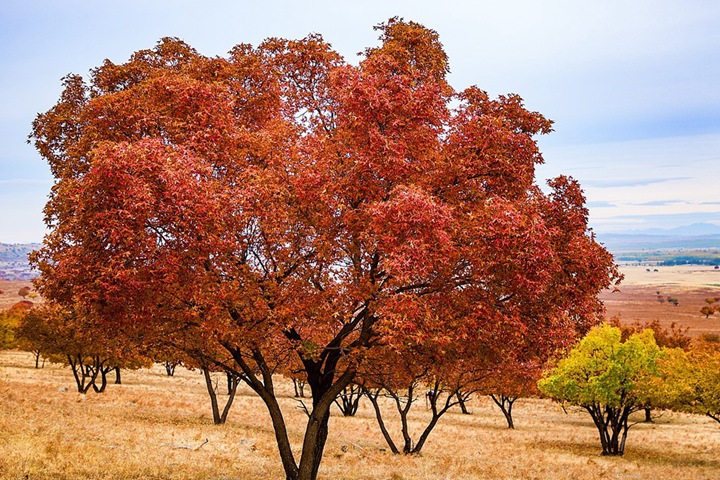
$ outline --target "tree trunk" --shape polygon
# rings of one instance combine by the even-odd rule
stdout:
[[[303,398],[305,397],[304,392],[305,383],[303,380],[295,379],[297,378],[292,378],[293,383],[294,387],[294,396],[297,398]]]
[[[360,398],[363,396],[363,391],[359,386],[351,385],[344,389],[340,395],[335,399],[335,403],[338,407],[344,416],[354,416],[357,412],[359,405]]]
[[[224,408],[220,418],[222,425],[226,422],[228,414],[234,400],[239,382],[237,378],[233,377],[233,381],[228,383],[228,387],[231,388],[228,392],[228,397]]]
[[[286,425],[274,391],[273,380],[274,368],[266,360],[260,348],[253,348],[248,352],[243,352],[231,343],[222,342],[223,347],[231,354],[240,369],[239,376],[254,391],[260,396],[265,403],[272,420],[278,448],[287,480],[316,480],[328,435],[328,426],[331,406],[342,390],[350,384],[356,375],[354,368],[338,369],[338,364],[344,356],[345,350],[341,347],[346,337],[351,334],[358,321],[363,318],[367,310],[363,309],[363,315],[357,314],[355,323],[348,323],[324,349],[318,358],[307,358],[297,351],[307,376],[307,382],[311,389],[313,409],[309,414],[301,451],[300,461],[296,464],[288,436]],[[291,327],[283,332],[290,341],[300,341],[302,337]],[[369,340],[371,332],[367,326],[361,333],[360,338],[366,344]],[[250,358],[254,364],[254,369],[248,361]]]
[[[272,393],[272,383],[269,388],[264,386],[256,390],[257,384],[250,384],[251,387],[258,393],[265,403],[272,421],[279,452],[287,480],[298,480],[298,470],[296,462],[290,446],[286,426],[283,415],[276,398]]]
[[[226,372],[228,383],[228,396],[223,409],[221,413],[213,380],[207,368],[201,368],[203,373],[206,385],[210,398],[213,417],[213,421],[215,425],[221,425],[225,424],[231,407],[233,403],[239,382],[235,376],[230,372]]]
[[[297,480],[316,480],[328,434],[328,423],[330,416],[330,408],[341,391],[349,385],[355,376],[355,370],[345,370],[335,382],[334,375],[328,372],[334,372],[340,356],[334,351],[325,362],[325,368],[321,370],[321,363],[315,363],[312,368],[306,368],[308,375],[308,383],[311,388],[313,403],[313,410],[309,417],[303,442],[302,452],[298,468],[298,475]],[[307,361],[306,366],[311,364]]]
[[[651,416],[652,411],[651,408],[644,408],[645,415],[645,419],[644,422],[649,423],[653,423],[652,414]]]
[[[164,364],[167,375],[168,376],[174,376],[174,372],[177,365],[177,363],[173,362],[166,361]]]
[[[238,381],[236,377],[230,372],[226,372],[227,382],[227,395],[234,395],[238,385]]]
[[[34,351],[33,353],[35,360],[35,369],[39,369],[40,368],[39,363],[41,355],[41,352],[39,351]],[[43,368],[44,366],[44,360],[43,362]]]
[[[414,446],[409,453],[416,455],[419,455],[429,435],[436,425],[442,413],[439,414],[435,411],[433,411],[433,415],[430,422],[422,433],[417,442]]]
[[[408,454],[412,453],[414,445],[409,431],[408,422],[408,414],[414,399],[414,392],[415,384],[411,384],[408,388],[405,404],[404,407],[399,394],[392,392],[391,394],[395,402],[396,407],[399,413],[401,422],[401,435],[402,433],[404,443],[403,448],[403,453]],[[434,396],[430,399],[431,407],[434,408],[435,397]]]
[[[86,390],[84,388],[84,372],[82,372],[82,364],[75,361],[75,360],[71,355],[67,355],[67,359],[74,377],[78,391],[78,393],[85,394]]]
[[[431,420],[421,434],[415,446],[411,449],[410,453],[414,455],[420,455],[421,451],[429,436],[435,427],[439,420],[454,404],[452,400],[453,397],[457,398],[457,391],[454,392],[450,391],[447,396],[442,408],[438,408],[438,404],[439,398],[442,392],[439,382],[437,380],[432,390],[433,394],[430,403],[432,414]]]
[[[468,411],[466,404],[466,399],[459,390],[456,394],[457,400],[461,410],[461,413],[467,415],[468,415],[472,413]]]
[[[298,480],[316,480],[328,435],[328,424],[330,416],[330,409],[336,399],[355,377],[354,369],[346,369],[336,378],[337,366],[342,356],[339,349],[326,349],[318,361],[301,357],[307,377],[307,382],[311,390],[313,408],[309,416],[304,437],[301,456],[298,466]]]
[[[490,396],[493,400],[496,405],[500,408],[506,420],[509,429],[514,429],[514,422],[512,416],[512,410],[514,403],[518,397],[510,397],[502,395],[497,395],[491,394]]]
[[[203,373],[208,393],[210,397],[211,403],[212,412],[214,424],[220,424],[220,415],[215,388],[214,390],[212,379],[209,372],[207,368],[201,368],[202,373]]]
[[[503,413],[505,417],[508,424],[508,428],[510,429],[514,429],[514,422],[512,416],[512,412],[513,402],[508,402],[507,407],[506,409],[503,409]]]
[[[601,454],[604,455],[611,455],[609,448],[609,439],[605,425],[601,421],[599,425],[596,421],[596,426],[598,430],[600,438],[602,451]]]
[[[99,388],[96,383],[97,382],[93,382],[92,385],[93,388],[96,393],[102,393],[105,391],[107,384],[107,375],[105,371],[104,370],[100,372],[101,382],[101,384]]]
[[[608,446],[608,454],[614,456],[622,455],[622,452],[620,452],[620,440],[619,436],[621,428],[615,426],[611,426],[611,431],[609,432],[610,440]]]
[[[403,443],[402,453],[397,447],[387,429],[377,400],[380,390],[374,394],[365,388],[364,392],[373,406],[380,429],[393,454],[419,455],[430,434],[441,417],[453,406],[457,403],[450,400],[456,398],[455,393],[450,392],[441,408],[438,408],[438,400],[441,393],[438,384],[426,394],[426,400],[432,412],[432,417],[418,438],[417,443],[413,442],[408,423],[409,411],[414,401],[414,390],[416,385],[408,386],[407,395],[401,395],[397,392],[388,390],[388,393],[393,399],[400,418]]]
[[[274,391],[273,372],[268,366],[260,350],[253,350],[251,357],[247,357],[236,347],[227,343],[223,343],[223,347],[230,353],[239,369],[239,378],[243,381],[262,399],[265,404],[271,419],[279,453],[285,474],[286,480],[298,480],[298,468],[290,444],[285,421]],[[256,368],[252,368],[247,358],[252,358]],[[259,369],[260,376],[257,375]]]
[[[379,388],[375,394],[365,389],[365,394],[372,404],[376,414],[376,418],[380,429],[382,434],[392,453],[396,455],[400,455],[400,452],[393,441],[385,425],[379,406],[377,399],[381,390]]]
[[[115,384],[121,384],[122,382],[121,378],[120,367],[117,366],[114,368],[115,372]]]
[[[622,437],[619,448],[619,455],[623,455],[624,453],[625,446],[629,427],[627,423],[627,417],[622,428]]]
[[[219,410],[219,404],[218,406],[217,396],[209,370],[206,368],[201,368],[202,373],[203,373],[207,389],[210,397],[213,419],[214,424],[219,425],[225,423]]]
[[[103,366],[101,361],[100,361],[99,357],[95,357],[95,364],[93,368],[99,372],[101,379],[101,383],[100,387],[98,387],[95,380],[93,381],[92,386],[96,393],[102,393],[105,391],[107,384],[107,374],[111,369],[111,368]]]
[[[328,434],[329,408],[319,408],[315,405],[308,421],[303,444],[303,448],[298,471],[298,480],[316,480]]]
[[[627,435],[629,429],[628,420],[629,415],[632,411],[631,407],[626,407],[616,408],[596,405],[592,407],[584,407],[590,413],[599,433],[602,447],[602,455],[613,456],[623,456]]]
[[[95,380],[100,370],[91,365],[85,365],[81,354],[74,355],[76,356],[66,355],[66,356],[76,382],[78,393],[85,394],[88,392],[91,387],[95,387]]]

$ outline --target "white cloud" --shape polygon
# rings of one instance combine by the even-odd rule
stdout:
[[[568,146],[564,147],[552,146],[544,149],[546,164],[537,169],[539,177],[550,177],[561,173],[571,175],[580,181],[584,188],[590,206],[591,222],[597,229],[611,229],[624,226],[629,215],[637,222],[640,217],[647,217],[647,226],[661,226],[651,223],[660,219],[681,221],[684,216],[695,215],[694,222],[715,218],[720,210],[720,203],[714,201],[718,198],[717,187],[720,182],[720,134],[650,139],[632,141]]]

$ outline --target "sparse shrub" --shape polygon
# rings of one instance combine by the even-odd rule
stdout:
[[[641,333],[648,329],[652,330],[654,335],[655,341],[659,347],[688,349],[691,345],[692,339],[688,335],[689,327],[682,328],[674,322],[667,328],[663,328],[658,320],[648,321],[641,323],[637,320],[629,325],[621,325],[618,317],[611,319],[608,323],[614,327],[620,328],[622,333],[622,341],[626,341],[632,334]]]
[[[710,344],[714,343],[716,344],[720,344],[720,335],[712,333],[704,333],[700,335],[699,334],[698,339],[699,341],[704,342]]]
[[[714,314],[716,311],[720,311],[720,305],[713,305],[720,300],[720,297],[709,297],[704,300],[708,304],[704,306],[700,309],[701,314],[705,315],[705,318],[709,318],[709,316]]]

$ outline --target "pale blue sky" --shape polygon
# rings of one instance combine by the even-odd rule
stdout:
[[[712,0],[628,0],[382,1],[202,1],[142,1],[2,0],[0,10],[0,243],[40,241],[44,231],[41,211],[52,181],[48,168],[26,140],[34,116],[55,104],[60,92],[60,78],[69,73],[86,74],[106,58],[122,63],[137,49],[152,48],[160,37],[176,35],[206,55],[223,55],[239,42],[256,44],[270,36],[298,38],[318,31],[349,61],[356,61],[356,53],[377,42],[372,26],[397,15],[437,30],[451,60],[451,82],[457,90],[475,84],[493,95],[512,92],[521,95],[530,109],[539,111],[555,121],[555,132],[540,141],[547,163],[537,171],[540,180],[565,172],[580,180],[587,194],[592,227],[600,233],[630,229],[677,226],[697,222],[720,223],[720,2]]]

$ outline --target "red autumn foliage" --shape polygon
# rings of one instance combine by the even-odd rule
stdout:
[[[518,344],[540,358],[566,345],[596,322],[602,307],[595,294],[618,276],[610,255],[587,233],[587,213],[579,184],[564,176],[552,181],[547,195],[534,182],[534,166],[543,161],[533,136],[551,131],[551,121],[525,109],[515,94],[493,100],[475,86],[456,94],[446,81],[449,63],[435,32],[413,22],[392,19],[379,27],[382,45],[367,50],[358,67],[348,64],[316,34],[297,41],[270,38],[257,47],[238,45],[227,58],[206,58],[178,39],[163,39],[155,49],[139,51],[124,65],[105,61],[86,84],[80,76],[68,76],[59,103],[36,119],[32,138],[57,179],[45,212],[51,232],[32,261],[43,272],[37,286],[44,297],[65,305],[81,304],[109,326],[143,333],[143,338],[163,339],[242,379],[264,400],[270,414],[287,479],[315,479],[326,441],[329,410],[335,399],[382,348],[404,355],[430,347],[459,361],[466,352],[499,352],[499,345]],[[287,370],[292,356],[301,363],[313,398],[299,460],[291,447],[273,384],[273,373]],[[442,371],[459,373],[458,366],[448,360]]]

